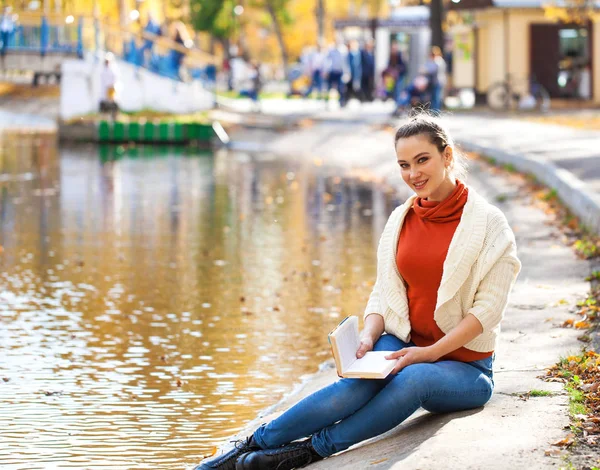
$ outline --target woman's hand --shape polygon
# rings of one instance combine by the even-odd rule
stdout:
[[[393,352],[385,357],[388,359],[398,359],[397,363],[391,373],[396,374],[408,365],[419,363],[429,363],[434,362],[439,359],[439,357],[431,346],[427,347],[409,347]]]
[[[374,343],[372,337],[368,334],[363,331],[360,337],[360,344],[355,356],[359,359],[363,357],[367,352],[373,350]]]
[[[369,314],[364,321],[364,327],[360,335],[360,345],[356,352],[356,357],[359,359],[363,357],[367,352],[373,350],[374,344],[380,338],[384,331],[384,321],[382,316],[378,314]]]

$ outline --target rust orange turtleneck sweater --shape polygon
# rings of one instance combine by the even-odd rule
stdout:
[[[437,294],[442,278],[444,261],[447,255],[450,243],[461,218],[464,206],[467,201],[468,190],[463,183],[457,182],[456,188],[444,201],[438,202],[417,198],[405,218],[399,238],[396,259],[398,269],[406,284],[411,328],[411,339],[418,346],[424,347],[435,343],[445,335],[434,321],[434,313],[437,300]],[[440,359],[468,362],[489,357],[493,352],[480,353],[462,347],[446,355]]]

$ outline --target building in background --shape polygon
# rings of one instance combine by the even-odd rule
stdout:
[[[450,25],[448,32],[453,45],[452,83],[457,88],[473,88],[482,100],[490,86],[505,79],[509,73],[519,89],[524,90],[532,77],[547,89],[552,98],[592,100],[595,104],[600,102],[600,22],[587,21],[580,23],[566,23],[558,21],[542,0],[461,0],[457,3],[451,3],[448,19]]]

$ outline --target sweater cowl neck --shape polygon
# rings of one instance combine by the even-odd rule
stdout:
[[[414,202],[413,209],[416,215],[423,220],[436,223],[445,223],[461,219],[463,209],[467,201],[468,191],[467,187],[458,180],[456,186],[451,194],[447,198],[442,201],[430,201],[417,197]]]

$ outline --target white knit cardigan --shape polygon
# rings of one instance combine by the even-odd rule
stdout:
[[[509,294],[520,270],[521,264],[517,257],[514,235],[503,213],[469,187],[467,201],[444,262],[442,279],[438,290],[434,319],[441,330],[447,334],[470,312],[482,323],[484,332],[464,346],[468,349],[479,352],[488,352],[496,349],[500,326],[508,301]],[[411,329],[405,283],[398,271],[396,261],[397,244],[404,219],[417,196],[412,196],[403,204],[395,209],[389,217],[381,237],[377,253],[377,278],[365,310],[364,318],[371,314],[379,314],[384,318],[385,331],[409,342]],[[423,240],[421,245],[415,246],[413,250],[426,250],[428,241]]]

